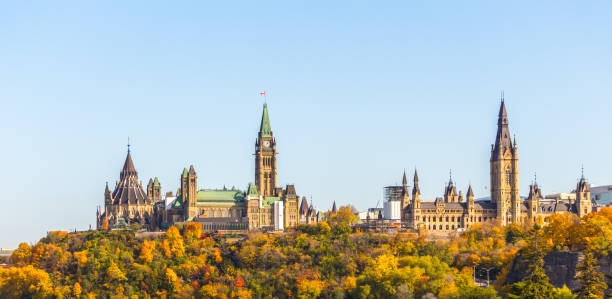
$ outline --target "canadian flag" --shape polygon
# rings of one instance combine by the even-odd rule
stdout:
[[[263,91],[258,94],[262,95],[265,95],[266,93],[266,91]]]

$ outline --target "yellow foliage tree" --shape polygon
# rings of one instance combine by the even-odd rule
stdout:
[[[215,248],[214,251],[214,259],[217,264],[221,263],[223,259],[222,258],[220,250],[217,248]]]
[[[175,226],[171,226],[168,230],[166,234],[166,239],[163,241],[167,241],[167,247],[169,251],[170,255],[166,252],[167,257],[173,256],[176,257],[180,257],[184,256],[185,252],[184,244],[183,239],[180,234],[178,228]],[[166,244],[163,245],[166,247]]]
[[[165,276],[167,281],[169,285],[171,285],[173,289],[177,289],[179,285],[179,279],[176,273],[170,268],[166,268]]]
[[[0,298],[45,298],[50,297],[53,293],[53,286],[48,273],[31,265],[23,267],[13,267],[6,269],[0,267]]]
[[[73,255],[76,260],[79,267],[84,267],[87,263],[88,259],[87,258],[87,250],[83,250],[83,251],[76,252],[75,251]]]
[[[79,283],[77,282],[76,282],[73,287],[73,293],[74,297],[79,298],[81,297],[82,289]]]
[[[126,276],[125,275],[117,265],[114,262],[108,267],[107,271],[107,275],[110,280],[122,281],[127,280]]]
[[[10,257],[11,262],[19,265],[23,265],[28,264],[31,262],[32,250],[31,246],[26,243],[20,243],[17,249],[13,251],[13,252]]]
[[[351,207],[349,206],[341,206],[336,213],[331,213],[328,220],[330,224],[337,225],[347,225],[349,226],[355,223],[358,219],[358,218],[353,212]]]
[[[154,255],[155,245],[155,241],[150,241],[146,240],[142,242],[139,258],[145,263],[151,263],[153,259]]]
[[[184,238],[188,245],[199,239],[201,235],[202,231],[202,224],[198,222],[188,222],[185,226],[183,230],[183,234]]]

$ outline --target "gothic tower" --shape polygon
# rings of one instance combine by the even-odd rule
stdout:
[[[520,211],[520,203],[518,179],[518,157],[516,141],[514,139],[514,146],[510,136],[508,125],[508,120],[503,96],[498,117],[498,128],[495,143],[491,147],[490,169],[491,187],[491,201],[497,205],[497,219],[503,225],[514,222],[520,222],[521,218]]]
[[[528,214],[527,216],[534,221],[536,220],[536,217],[538,213],[538,210],[542,196],[541,191],[538,185],[536,180],[534,180],[534,182],[530,187],[529,195],[527,200]]]
[[[161,198],[161,186],[157,177],[153,178],[155,179],[150,179],[148,184],[147,187],[147,195],[148,199],[154,203],[160,202]]]
[[[579,217],[581,218],[592,211],[592,204],[590,192],[590,188],[588,182],[585,180],[584,173],[577,185],[576,192],[576,207]]]
[[[407,179],[405,170],[404,170],[402,182],[402,188],[401,201],[402,215],[403,215],[409,205],[410,201],[409,196],[409,192],[407,183]]]
[[[182,198],[184,213],[185,220],[198,216],[197,211],[197,175],[192,164],[188,171],[185,167],[181,176],[181,184],[180,195]]]
[[[411,220],[414,228],[418,228],[418,224],[420,223],[421,208],[420,191],[418,183],[418,175],[416,169],[415,170],[413,182],[412,199],[411,207],[410,205],[412,219],[409,220]]]
[[[266,104],[264,104],[262,118],[257,140],[255,146],[255,182],[259,194],[265,197],[268,196],[275,196],[275,189],[277,185],[277,172],[276,149],[276,145],[271,128]]]

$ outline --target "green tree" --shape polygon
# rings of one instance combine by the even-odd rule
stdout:
[[[550,284],[549,279],[544,270],[545,241],[543,237],[542,231],[540,226],[537,223],[530,232],[530,235],[527,243],[524,249],[524,255],[526,256],[530,266],[529,274],[523,280],[523,281],[513,286],[514,294],[509,295],[510,298],[546,299],[554,297],[554,287]]]
[[[598,268],[597,261],[593,254],[593,250],[589,247],[587,247],[584,253],[584,258],[581,264],[575,268],[578,272],[575,279],[581,283],[581,287],[577,290],[578,298],[603,298],[603,292],[607,286],[605,282],[603,273],[597,271]]]

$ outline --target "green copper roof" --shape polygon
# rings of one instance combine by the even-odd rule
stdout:
[[[248,188],[248,192],[247,192],[249,196],[254,197],[258,197],[259,195],[257,189],[255,185],[249,184]]]
[[[160,186],[160,185],[159,181],[157,177],[155,177],[154,180],[154,186]]]
[[[182,176],[186,177],[188,173],[188,172],[187,168],[184,168],[182,175]]]
[[[260,128],[260,133],[262,137],[272,137],[272,132],[269,119],[267,107],[267,104],[264,104],[262,118]]]
[[[282,200],[281,197],[267,197],[263,200],[262,204],[264,207],[267,206],[271,206],[277,201]]]
[[[182,209],[183,207],[182,196],[179,196],[179,198],[178,196],[172,205],[172,208]]]
[[[200,204],[207,202],[226,202],[229,204],[240,201],[244,201],[244,192],[237,190],[201,190],[197,192],[197,199]]]

